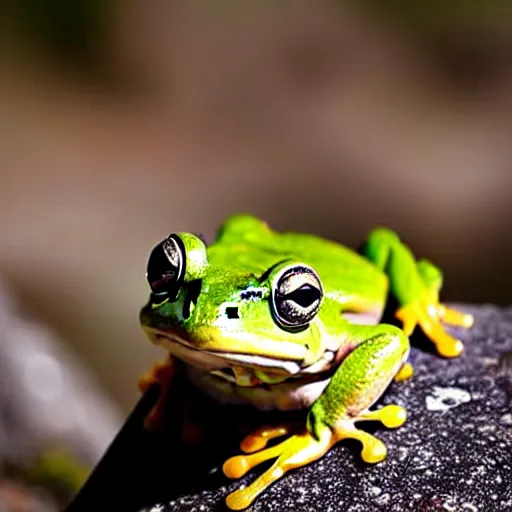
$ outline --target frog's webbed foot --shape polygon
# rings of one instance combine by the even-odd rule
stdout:
[[[425,258],[417,262],[417,271],[424,285],[424,289],[418,295],[415,300],[411,301],[398,310],[396,314],[397,318],[402,321],[405,334],[409,336],[418,324],[423,331],[435,345],[438,353],[446,357],[456,357],[463,351],[463,343],[446,332],[442,324],[458,327],[470,328],[474,322],[473,316],[448,308],[438,300],[442,282],[442,275],[440,270]]]
[[[325,429],[320,439],[316,440],[313,435],[306,431],[295,434],[279,444],[273,447],[265,449],[249,455],[241,455],[230,458],[223,464],[223,472],[230,478],[240,478],[253,468],[263,462],[277,458],[276,463],[247,487],[239,489],[229,495],[226,499],[227,506],[232,510],[242,510],[246,508],[268,487],[283,476],[286,472],[295,468],[306,465],[324,455],[334,443],[334,437],[329,429]]]
[[[248,486],[237,490],[229,495],[226,500],[227,506],[232,510],[241,510],[246,508],[267,488],[289,471],[306,465],[320,458],[327,453],[332,446],[342,439],[352,438],[360,441],[363,446],[361,454],[364,461],[368,463],[376,463],[381,461],[387,456],[387,450],[384,443],[370,434],[357,428],[354,423],[362,421],[379,421],[389,428],[395,428],[400,426],[406,421],[406,413],[404,408],[394,405],[388,405],[379,410],[362,412],[359,416],[340,420],[333,429],[323,424],[317,432],[317,437],[304,428],[281,443],[269,448],[263,449],[266,445],[268,440],[285,435],[291,432],[294,427],[288,426],[260,429],[243,440],[241,444],[241,449],[246,452],[255,452],[248,455],[238,455],[227,460],[222,467],[226,476],[233,479],[240,478],[256,466],[268,460],[277,459],[271,467]]]
[[[160,387],[160,394],[157,402],[146,417],[144,423],[145,427],[150,430],[160,430],[163,428],[164,412],[167,406],[168,399],[171,382],[174,376],[175,368],[172,358],[169,356],[166,360],[158,362],[147,372],[142,375],[138,381],[138,388],[143,393],[156,384]]]
[[[456,357],[463,351],[463,346],[462,342],[446,332],[442,324],[468,328],[472,326],[474,322],[473,316],[469,314],[465,314],[448,308],[439,302],[437,293],[431,292],[425,294],[420,299],[399,309],[396,313],[396,317],[403,323],[403,330],[406,335],[410,336],[418,324],[428,338],[435,344],[437,352],[444,357]]]

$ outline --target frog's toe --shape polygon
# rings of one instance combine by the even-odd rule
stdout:
[[[402,329],[406,336],[411,336],[418,322],[418,319],[413,305],[409,305],[401,308],[396,311],[395,316],[402,324]]]
[[[428,315],[424,314],[420,314],[419,322],[424,332],[435,345],[438,353],[443,356],[449,358],[459,356],[463,349],[463,343],[445,331],[439,320]]]
[[[407,336],[411,335],[417,325],[419,325],[428,338],[433,342],[436,347],[437,352],[444,357],[458,357],[464,348],[462,342],[446,332],[441,323],[442,319],[439,309],[444,307],[436,303],[426,303],[420,302],[407,305],[401,308],[397,311],[395,316],[403,323],[402,329]],[[445,308],[440,311],[449,317],[447,318],[453,319],[453,311]],[[460,320],[469,323],[470,318],[457,318]]]
[[[387,454],[387,449],[383,442],[372,435],[355,427],[355,422],[368,421],[380,421],[386,428],[397,428],[404,424],[406,420],[406,410],[402,407],[393,404],[374,411],[365,411],[358,416],[350,420],[343,420],[336,426],[335,433],[336,439],[339,440],[350,438],[360,441],[362,445],[361,457],[365,462],[374,464],[379,462],[386,458]]]
[[[394,404],[384,406],[380,409],[372,411],[366,411],[355,418],[354,422],[363,421],[380,421],[386,428],[397,428],[403,425],[408,417],[405,408]]]
[[[246,455],[240,455],[232,457],[225,462],[223,466],[223,470],[226,476],[230,478],[239,478],[245,475],[249,471],[258,465],[268,460],[277,458],[290,449],[290,446],[294,444],[294,438],[298,436],[293,436],[275,446]]]
[[[258,429],[243,439],[240,445],[241,450],[246,453],[252,453],[261,450],[266,447],[266,446],[270,440],[286,435],[298,430],[298,425],[292,424],[287,424],[274,427],[270,426],[265,426]]]
[[[306,431],[294,435],[276,446],[248,455],[235,456],[224,463],[223,472],[230,478],[239,478],[256,466],[266,461],[277,458],[276,463],[247,487],[239,489],[228,496],[226,500],[227,507],[233,510],[241,510],[246,508],[266,489],[290,470],[309,464],[324,455],[334,443],[335,439],[331,430],[325,427],[317,441],[313,435]]]
[[[393,379],[397,382],[399,382],[410,379],[414,374],[414,369],[411,363],[407,362],[406,362],[398,372]]]
[[[449,325],[458,327],[471,328],[474,323],[474,318],[472,314],[462,313],[456,310],[447,307],[440,303],[437,307],[437,313],[440,320]]]
[[[349,427],[345,427],[338,430],[337,434],[339,439],[354,439],[360,441],[362,445],[361,457],[365,463],[374,464],[380,462],[386,458],[387,454],[387,449],[385,445],[382,441],[370,434],[362,430],[355,428],[352,423]]]

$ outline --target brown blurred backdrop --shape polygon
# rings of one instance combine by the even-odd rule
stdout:
[[[511,249],[512,121],[512,20],[507,3],[487,0],[468,2],[425,2],[423,8],[404,2],[341,2],[313,1],[273,2],[128,0],[124,2],[7,0],[2,5],[0,67],[0,269],[26,307],[59,331],[127,412],[136,399],[135,377],[160,354],[147,343],[138,325],[138,310],[146,299],[145,262],[152,245],[172,231],[200,231],[211,237],[226,215],[244,210],[261,216],[276,228],[312,231],[355,246],[374,225],[387,225],[399,231],[418,255],[431,258],[446,271],[445,297],[452,301],[512,303]]]

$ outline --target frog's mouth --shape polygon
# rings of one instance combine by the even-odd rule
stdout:
[[[162,347],[169,351],[172,355],[190,365],[203,370],[218,378],[226,380],[238,386],[246,387],[263,386],[281,383],[292,378],[298,378],[304,375],[322,373],[331,369],[337,357],[336,351],[326,350],[316,362],[306,366],[297,361],[274,358],[266,356],[227,352],[217,352],[199,349],[193,346],[190,342],[174,333],[164,332],[146,329],[148,335],[153,343]]]

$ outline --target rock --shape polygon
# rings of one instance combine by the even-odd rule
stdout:
[[[382,463],[370,466],[361,462],[358,443],[341,442],[319,461],[288,474],[269,489],[247,510],[252,512],[271,511],[436,511],[511,511],[512,506],[512,310],[483,306],[460,308],[475,314],[476,324],[470,331],[451,329],[454,334],[465,342],[465,352],[457,359],[443,359],[428,351],[428,344],[418,332],[412,336],[413,348],[411,359],[415,368],[413,380],[392,384],[376,406],[393,403],[405,406],[409,414],[406,424],[397,430],[387,430],[379,425],[372,430],[388,446],[388,457]],[[166,446],[160,437],[143,432],[140,423],[142,417],[151,405],[149,397],[141,402],[98,469],[69,510],[105,510],[114,504],[120,512],[226,511],[224,500],[228,493],[253,480],[261,471],[259,467],[238,481],[231,481],[224,477],[220,468],[224,460],[238,450],[233,436],[225,446],[211,446],[211,450],[198,452],[180,445]],[[221,412],[216,422],[227,427],[229,420]]]

